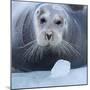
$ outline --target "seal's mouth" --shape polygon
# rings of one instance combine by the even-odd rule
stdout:
[[[48,44],[45,46],[43,47],[51,48],[52,46],[49,41]]]
[[[51,44],[52,43],[48,41],[48,43],[44,46],[45,45],[40,45],[38,44],[39,47],[45,48],[49,49],[47,48],[52,48],[53,47],[54,49],[55,46]]]

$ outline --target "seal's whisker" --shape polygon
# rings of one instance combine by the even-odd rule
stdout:
[[[62,47],[57,47],[56,50],[58,53],[58,55],[61,55]]]
[[[40,59],[40,47],[38,45],[38,50],[37,55],[39,60],[36,61],[39,61]]]
[[[66,55],[67,55],[67,51],[65,46],[63,44],[61,47],[61,52],[65,54]]]
[[[33,45],[36,41],[37,40],[32,40],[34,41],[31,41],[23,46],[21,47],[18,48],[24,48],[29,45]]]
[[[34,45],[30,46],[25,52],[24,55],[25,58],[32,50]]]
[[[78,51],[68,42],[64,40],[63,39],[63,44],[71,51],[76,55],[77,55],[81,56],[80,55],[79,51]]]
[[[75,54],[79,54],[79,52],[72,46],[67,42],[64,43],[64,44],[69,50],[70,51],[74,53]]]
[[[41,47],[39,45],[38,47],[39,51],[38,49],[39,57],[40,61],[41,60],[43,53],[43,51]]]
[[[63,44],[63,48],[65,51],[67,55],[72,55],[69,48],[66,46],[64,45],[66,44]]]
[[[32,58],[32,57],[35,58],[34,55],[35,57],[35,52],[37,48],[37,45],[35,45],[29,54],[28,59],[28,61],[34,62]]]
[[[60,57],[62,53],[66,53],[64,49],[63,50],[63,46],[60,42],[59,45],[55,46],[57,47],[52,50],[54,51],[55,50],[58,54]]]
[[[37,61],[41,60],[43,53],[43,51],[41,47],[39,45],[38,47],[38,51],[37,54],[38,52],[37,56],[39,57],[39,60]]]
[[[37,44],[35,48],[34,49],[34,53],[33,51],[34,55],[34,62],[38,62],[39,54],[39,46]]]
[[[34,62],[37,62],[39,60],[37,59],[39,56],[39,52],[38,54],[39,48],[40,47],[36,46],[34,57],[34,59],[35,57]]]
[[[64,48],[64,44],[61,48],[62,53],[66,55],[67,55],[67,51],[65,47]]]
[[[31,47],[27,55],[28,62],[30,59],[30,55],[31,57],[33,53],[32,53],[34,50],[35,45],[33,45],[32,48]]]

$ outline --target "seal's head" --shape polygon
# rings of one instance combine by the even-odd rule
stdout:
[[[43,4],[39,6],[36,10],[34,16],[34,21],[33,19],[34,23],[34,26],[36,34],[37,44],[41,46],[56,46],[61,43],[63,39],[63,35],[66,30],[67,32],[68,27],[68,23],[69,19],[67,12],[65,10],[65,6],[64,8],[62,4],[61,6],[56,4],[55,5],[51,4]]]

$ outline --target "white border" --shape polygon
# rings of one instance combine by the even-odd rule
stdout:
[[[88,4],[88,0],[16,0],[19,1],[34,1],[47,2],[60,3],[66,3],[69,4],[67,3],[71,4],[69,3],[78,4]]]
[[[0,90],[9,90],[9,88],[8,88],[10,85],[10,1],[8,0],[1,0],[0,3]],[[89,8],[90,3],[89,0],[47,0],[49,1],[43,0],[30,0],[33,1],[37,1],[50,2],[59,3],[57,2],[62,3],[66,3],[81,4],[86,4],[88,5],[89,13],[88,11],[89,15],[87,16],[90,16],[90,6]],[[61,90],[59,89],[64,90],[88,90],[90,88],[90,79],[88,76],[88,81],[89,81],[88,83],[89,85],[85,86],[87,85],[83,86],[77,86],[61,87],[50,88],[46,88],[36,89],[39,90]],[[88,24],[89,22],[88,27],[89,25],[88,32],[88,46],[90,46],[90,40],[89,42],[90,36],[90,24],[89,26],[90,22],[90,18],[87,20],[89,21]],[[88,53],[88,57],[89,55],[88,60],[88,65],[89,69],[88,75],[89,77],[90,75],[90,60],[89,62],[90,57],[89,52]],[[88,51],[89,51],[90,51],[90,47],[88,47]],[[26,1],[31,1],[29,0],[28,0]],[[28,90],[30,90],[29,88]]]

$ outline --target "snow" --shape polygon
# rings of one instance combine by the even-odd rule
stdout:
[[[51,71],[51,77],[55,78],[58,77],[62,77],[68,74],[69,73],[71,68],[70,67],[70,62],[62,59],[60,60],[58,60],[55,64]]]
[[[12,73],[12,89],[22,88],[26,88],[41,87],[56,86],[60,86],[75,85],[80,85],[85,84],[83,85],[87,84],[87,67],[84,67],[76,69],[71,69],[69,73],[65,76],[64,77],[60,77],[52,78],[51,76],[51,72],[49,71],[37,71],[25,73]]]

